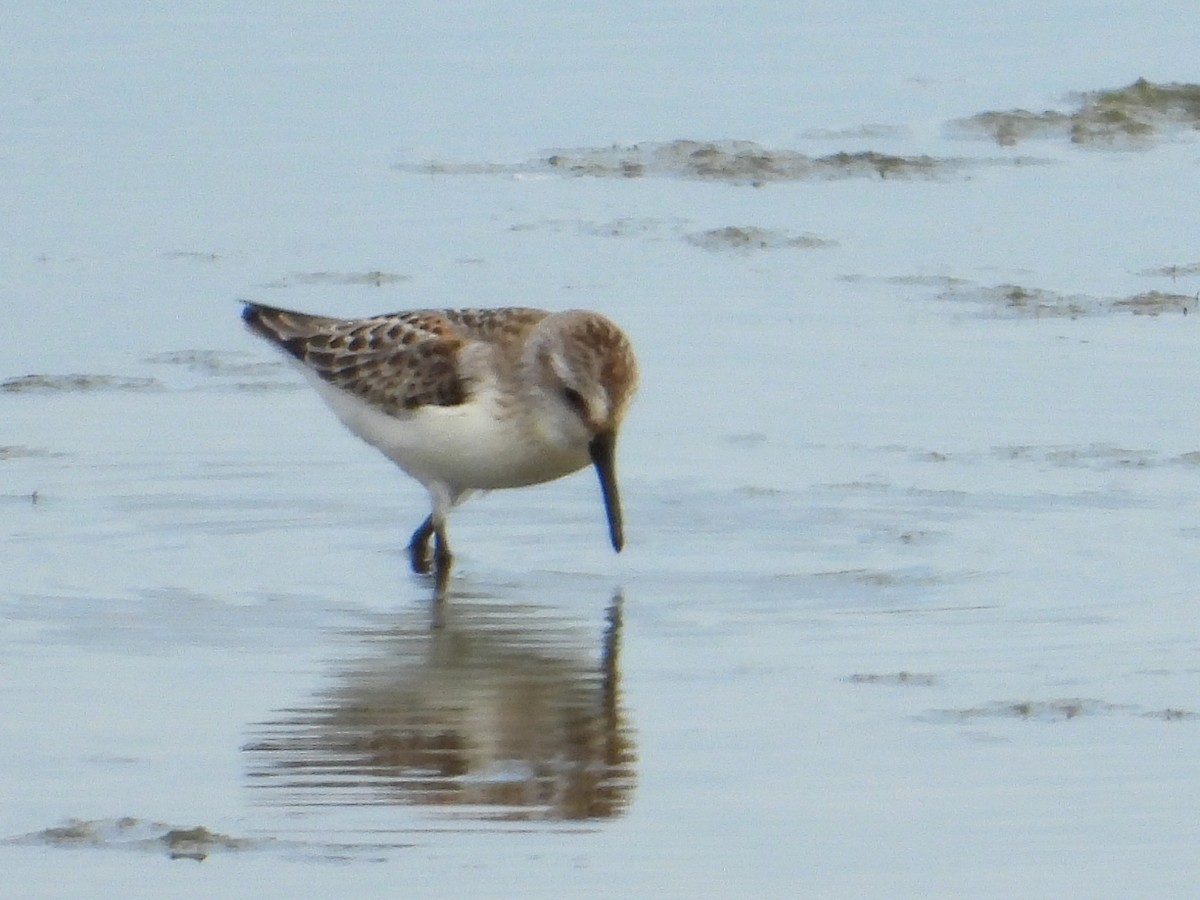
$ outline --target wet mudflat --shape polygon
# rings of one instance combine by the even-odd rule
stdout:
[[[945,5],[931,29],[896,13],[811,9],[789,24],[751,6],[737,16],[665,7],[649,32],[604,17],[491,20],[478,8],[379,17],[352,10],[333,30],[314,10],[285,21],[242,14],[152,18],[110,9],[85,22],[44,16],[9,56],[25,78],[6,81],[8,199],[15,216],[0,294],[10,336],[0,363],[0,852],[7,889],[22,897],[99,896],[454,896],[1186,896],[1196,879],[1200,638],[1194,622],[1200,552],[1200,427],[1196,423],[1200,207],[1191,202],[1199,159],[1187,29],[1139,9],[1101,21],[1014,2],[1008,25]],[[629,544],[612,555],[593,476],[474,499],[453,518],[457,570],[444,604],[408,570],[402,545],[427,508],[422,490],[343,430],[297,375],[240,329],[236,297],[348,316],[421,306],[526,304],[601,309],[630,333],[644,378],[618,448]],[[510,66],[513,34],[539,34],[528,66]]]

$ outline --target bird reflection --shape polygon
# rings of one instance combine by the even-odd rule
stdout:
[[[250,761],[250,783],[268,803],[291,807],[403,804],[436,807],[445,814],[485,820],[582,820],[618,817],[628,805],[635,780],[635,750],[620,704],[619,652],[622,626],[622,599],[618,593],[608,608],[597,659],[592,636],[536,607],[503,605],[457,597],[453,604],[437,604],[427,615],[354,635],[357,642],[372,644],[379,653],[349,663],[331,688],[319,693],[310,705],[287,710],[282,718],[256,726],[253,742],[244,747]]]

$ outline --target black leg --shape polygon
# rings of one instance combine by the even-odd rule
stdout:
[[[436,592],[439,597],[443,597],[448,583],[453,558],[443,526],[434,527],[434,559],[436,566],[435,572],[436,584]]]
[[[431,562],[429,554],[429,541],[434,532],[433,518],[431,513],[414,532],[408,545],[411,569],[418,574],[428,574],[431,570]]]

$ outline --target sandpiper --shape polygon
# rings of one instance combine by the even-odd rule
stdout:
[[[414,572],[430,573],[429,538],[434,537],[433,567],[440,590],[446,585],[452,558],[446,532],[447,514],[475,491],[520,487],[554,480],[593,464],[598,475],[613,548],[619,552],[625,543],[615,468],[615,445],[619,427],[636,387],[638,369],[630,342],[617,326],[599,313],[518,308],[406,311],[358,319],[340,319],[284,310],[246,301],[243,318],[251,329],[293,356],[320,395],[351,431],[378,449],[429,490],[432,511],[413,533],[407,549]]]

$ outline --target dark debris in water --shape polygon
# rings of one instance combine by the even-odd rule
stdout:
[[[0,461],[23,458],[57,456],[62,454],[53,452],[47,449],[20,445],[0,445]]]
[[[550,155],[543,162],[553,170],[574,176],[611,177],[671,176],[691,179],[724,181],[759,185],[769,182],[862,177],[892,178],[935,177],[960,168],[965,161],[943,159],[927,156],[899,156],[872,151],[836,153],[814,158],[796,151],[770,149],[749,141],[721,141],[709,142],[678,140],[666,143],[645,143],[612,148],[566,150]]]
[[[1132,449],[1108,444],[1093,443],[1084,445],[1042,446],[1032,446],[1016,445],[993,448],[992,455],[996,459],[1029,461],[1073,468],[1141,468],[1165,463],[1149,451]],[[1191,464],[1179,457],[1174,457],[1164,462],[1179,462]]]
[[[562,149],[519,163],[429,161],[394,165],[395,170],[433,175],[491,175],[526,177],[550,173],[574,177],[633,179],[647,177],[667,177],[760,186],[768,183],[855,178],[894,179],[940,179],[980,165],[1023,165],[1039,161],[1024,157],[977,159],[894,154],[873,150],[842,151],[816,157],[791,149],[766,147],[753,141],[677,139],[673,141]],[[1076,109],[1035,111],[1020,109],[986,111],[947,123],[951,132],[966,137],[985,137],[1007,148],[1028,139],[1064,137],[1079,145],[1142,146],[1165,134],[1200,129],[1200,85],[1185,83],[1154,83],[1141,78],[1125,87],[1075,94]],[[895,133],[866,125],[857,132],[804,132],[810,138],[848,137],[859,141],[865,136],[895,137]]]
[[[808,233],[794,233],[751,225],[730,225],[699,231],[689,231],[687,220],[668,220],[649,218],[624,217],[613,220],[599,221],[561,219],[547,219],[510,226],[510,231],[531,231],[544,229],[569,232],[596,237],[615,238],[642,237],[654,240],[680,237],[691,245],[715,252],[735,252],[748,253],[763,250],[788,249],[817,249],[836,245],[835,241]]]
[[[1049,700],[998,701],[967,708],[931,711],[925,718],[936,721],[963,722],[982,719],[1010,719],[1051,723],[1071,721],[1080,718],[1107,715],[1125,715],[1165,721],[1182,721],[1200,718],[1196,713],[1180,708],[1171,707],[1159,710],[1146,710],[1134,705],[1110,703],[1094,699],[1070,698]]]
[[[293,273],[278,282],[273,283],[273,286],[287,286],[293,283],[304,285],[339,285],[380,287],[409,280],[410,276],[377,270],[361,272],[304,272]]]
[[[676,232],[686,221],[661,219],[646,217],[622,217],[605,221],[557,218],[549,218],[510,225],[509,231],[522,232],[542,230],[579,234],[593,237],[614,238],[623,238],[637,236],[655,237]]]
[[[281,360],[262,360],[247,352],[197,349],[186,349],[157,353],[146,358],[145,362],[153,365],[172,366],[200,376],[204,379],[198,383],[192,382],[181,385],[173,382],[171,387],[179,389],[210,389],[258,392],[299,390],[304,386],[296,382],[275,380],[274,376],[282,375],[288,369]]]
[[[695,246],[712,251],[725,251],[730,250],[747,252],[756,250],[790,248],[801,249],[813,249],[834,245],[832,241],[809,234],[793,235],[782,232],[750,226],[727,226],[686,235],[686,240]]]
[[[1041,466],[1098,470],[1141,469],[1173,467],[1195,468],[1200,465],[1200,451],[1191,451],[1178,454],[1168,454],[1144,448],[1128,447],[1100,442],[1078,444],[1044,445],[998,445],[982,451],[954,451],[899,447],[894,449],[907,453],[914,460],[938,464],[953,460],[960,462],[977,462],[988,459],[1010,462],[1021,462]]]
[[[0,383],[0,391],[15,393],[52,393],[114,390],[119,391],[151,391],[160,390],[164,387],[157,379],[148,377],[132,377],[101,374],[68,374],[62,375],[40,374],[30,374],[9,379]]]
[[[1200,129],[1200,85],[1185,83],[1158,84],[1140,78],[1128,86],[1079,94],[1077,108],[1069,112],[1048,110],[1037,112],[1021,109],[982,112],[971,117],[953,121],[950,128],[962,134],[986,136],[1002,146],[1012,146],[1027,139],[1065,137],[1079,145],[1135,145],[1148,142],[1168,131],[1183,129]]]
[[[517,176],[549,172],[577,177],[619,178],[672,177],[760,186],[771,182],[871,177],[881,179],[939,178],[980,162],[923,155],[903,156],[874,151],[840,152],[814,158],[794,150],[768,148],[751,141],[728,140],[718,141],[677,140],[668,142],[647,142],[624,146],[566,149],[519,164],[494,164],[429,162],[417,165],[397,165],[397,170],[436,174],[493,174]]]
[[[846,680],[853,684],[887,685],[892,686],[933,686],[938,682],[934,674],[904,671],[892,673],[856,673],[849,676]]]
[[[974,305],[986,315],[1039,318],[1076,318],[1084,316],[1123,313],[1153,316],[1168,314],[1186,315],[1200,308],[1200,294],[1151,290],[1123,297],[1106,297],[1083,294],[1068,294],[1047,289],[1010,283],[983,285],[965,279],[948,276],[901,275],[884,278],[886,284],[934,290],[937,300]],[[846,275],[841,279],[852,284],[871,279],[862,276]],[[1162,269],[1139,274],[1167,274]]]
[[[1146,718],[1159,719],[1166,721],[1179,721],[1200,719],[1200,714],[1185,709],[1169,707],[1164,709],[1151,711],[1142,713],[1142,717]]]
[[[217,252],[209,251],[179,251],[174,251],[163,254],[163,258],[199,262],[214,262],[219,261],[222,257]]]
[[[947,577],[943,573],[908,570],[847,569],[845,570],[826,571],[815,573],[818,578],[829,579],[882,588],[911,587],[932,587],[946,583]]]
[[[246,352],[189,349],[163,352],[145,358],[143,362],[158,366],[170,366],[201,376],[201,381],[151,377],[80,373],[60,374],[31,374],[10,378],[0,383],[0,393],[45,394],[93,392],[150,392],[203,389],[260,391],[299,389],[303,385],[271,379],[287,369],[279,360],[263,361]]]
[[[182,367],[192,371],[211,376],[255,376],[265,374],[275,374],[284,369],[283,363],[276,361],[260,361],[248,352],[193,349],[160,352],[146,358],[146,362],[157,365],[169,365]]]
[[[1190,308],[1194,308],[1200,299],[1197,295],[1191,295],[1162,292],[1154,290],[1112,300],[1112,305],[1116,311],[1126,310],[1138,315],[1157,315],[1167,312],[1181,312],[1186,314]]]
[[[1022,109],[1012,110],[982,112],[968,118],[951,121],[950,128],[953,132],[966,136],[982,135],[991,138],[1000,146],[1013,146],[1022,140],[1059,136],[1070,129],[1071,114],[1053,111],[1033,112]]]
[[[983,717],[1012,718],[1027,720],[1052,721],[1067,721],[1087,715],[1109,714],[1130,708],[1091,699],[1060,699],[1062,700],[1035,701],[997,702],[978,707],[955,711],[947,711],[948,715],[966,719]]]
[[[203,860],[212,850],[241,850],[251,846],[251,842],[245,839],[237,839],[210,830],[202,825],[190,828],[171,828],[158,839],[166,848],[171,858],[185,858]]]
[[[989,286],[959,282],[942,291],[937,298],[942,300],[975,304],[988,310],[994,314],[1038,318],[1067,318],[1128,312],[1133,314],[1154,316],[1170,313],[1187,314],[1200,306],[1200,297],[1194,294],[1171,293],[1153,290],[1125,297],[1099,297],[1082,294],[1066,294],[1050,290],[1013,284],[1004,284]]]
[[[133,816],[107,820],[71,819],[62,825],[8,839],[4,843],[71,848],[83,847],[139,850],[165,853],[172,859],[190,859],[201,861],[213,852],[246,850],[257,846],[256,842],[219,833],[202,826],[182,828],[138,819]]]
[[[1137,275],[1152,277],[1167,277],[1173,280],[1200,275],[1200,262],[1187,264],[1173,264],[1149,268],[1139,271]]]

